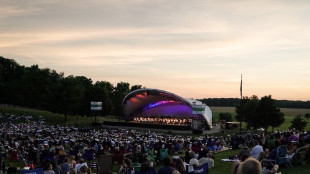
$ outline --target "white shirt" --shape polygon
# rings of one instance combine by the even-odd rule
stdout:
[[[264,151],[263,150],[262,146],[258,145],[256,145],[252,150],[250,153],[252,157],[257,159],[258,158],[260,153]]]
[[[80,168],[84,166],[88,166],[87,165],[86,161],[85,163],[79,164],[81,163],[77,164],[76,165],[75,169],[77,170],[77,173],[80,173]]]

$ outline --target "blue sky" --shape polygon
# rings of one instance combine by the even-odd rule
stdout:
[[[240,74],[243,74],[243,96],[255,95],[260,96],[271,95],[276,99],[309,100],[310,96],[310,19],[310,1],[252,1],[246,0],[242,1],[172,0],[163,1],[129,0],[125,1],[117,0],[70,1],[52,0],[21,0],[17,1],[3,0],[0,3],[0,50],[1,56],[14,59],[19,63],[28,66],[36,63],[42,68],[47,67],[69,75],[83,75],[97,81],[108,81],[115,84],[122,81],[128,82],[132,85],[138,84],[151,88],[166,90],[187,98],[240,97]]]

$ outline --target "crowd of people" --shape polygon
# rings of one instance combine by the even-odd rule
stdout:
[[[290,130],[283,132],[279,130],[272,134],[266,136],[262,133],[254,136],[249,132],[240,139],[240,137],[236,136],[232,139],[232,148],[240,147],[240,152],[236,156],[231,158],[240,159],[234,163],[233,173],[238,173],[238,169],[239,164],[249,159],[255,160],[259,161],[264,168],[262,169],[275,174],[280,165],[288,168],[293,167],[292,163],[293,157],[303,165],[305,165],[306,161],[310,161],[310,131],[306,132],[299,132],[298,134],[296,130]],[[298,155],[302,149],[305,155]]]
[[[140,116],[142,117],[135,117],[134,120],[135,122],[148,123],[152,123],[157,124],[157,123],[161,124],[165,124],[180,125],[189,125],[192,121],[192,119],[182,118],[172,117],[168,117],[168,116],[163,118],[157,117],[144,117]]]
[[[241,164],[249,159],[255,159],[259,161],[266,158],[273,158],[272,154],[273,149],[285,144],[288,151],[292,151],[309,144],[310,136],[309,132],[297,134],[293,131],[280,132],[279,131],[272,135],[256,134],[249,132],[242,136],[236,134],[233,136],[224,136],[220,137],[204,135],[198,136],[186,136],[172,135],[147,131],[140,131],[121,129],[98,129],[85,128],[81,129],[71,126],[48,125],[42,122],[34,121],[31,116],[0,115],[0,119],[16,120],[17,117],[24,120],[20,123],[15,123],[12,121],[0,124],[0,171],[14,173],[16,167],[12,166],[12,162],[17,161],[24,163],[24,169],[43,168],[45,173],[49,174],[86,173],[91,173],[93,167],[98,167],[96,163],[100,155],[109,154],[111,155],[113,163],[121,166],[119,172],[121,174],[131,174],[133,171],[138,172],[143,172],[156,173],[154,166],[156,165],[163,166],[157,170],[158,174],[173,172],[183,174],[188,173],[189,170],[200,166],[206,166],[209,168],[215,167],[213,154],[224,150],[241,148],[240,153],[235,155],[240,159]],[[236,172],[242,170],[235,166]],[[174,156],[172,161],[168,156]]]

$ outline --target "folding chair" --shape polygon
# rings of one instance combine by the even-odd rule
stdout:
[[[305,162],[305,159],[308,147],[306,146],[304,147],[300,147],[302,148],[297,149],[292,159],[292,164],[294,165],[299,164],[303,164],[304,166]]]
[[[208,174],[208,163],[204,163],[204,164],[198,167],[195,167],[187,165],[186,168],[187,174]]]
[[[287,146],[285,145],[281,145],[283,146],[279,146],[277,149],[277,153],[276,162],[279,166],[284,165],[288,167],[290,167],[290,163],[288,162],[287,153]]]
[[[262,159],[261,162],[262,168],[266,168],[271,170],[274,166],[275,164],[276,166],[276,160],[268,159]]]

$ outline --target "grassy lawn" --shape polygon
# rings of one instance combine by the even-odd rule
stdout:
[[[65,118],[63,114],[52,113],[52,112],[40,110],[26,108],[20,107],[16,107],[0,105],[0,112],[5,113],[9,113],[14,115],[18,115],[22,114],[26,115],[30,115],[32,116],[34,120],[39,120],[39,116],[42,116],[47,124],[65,125],[66,123],[64,122]],[[82,126],[89,126],[92,121],[91,122],[91,118],[84,116],[86,117],[80,116],[76,116],[68,115],[67,118],[67,124],[72,124]],[[7,122],[7,120],[6,120],[2,120],[0,121]]]

